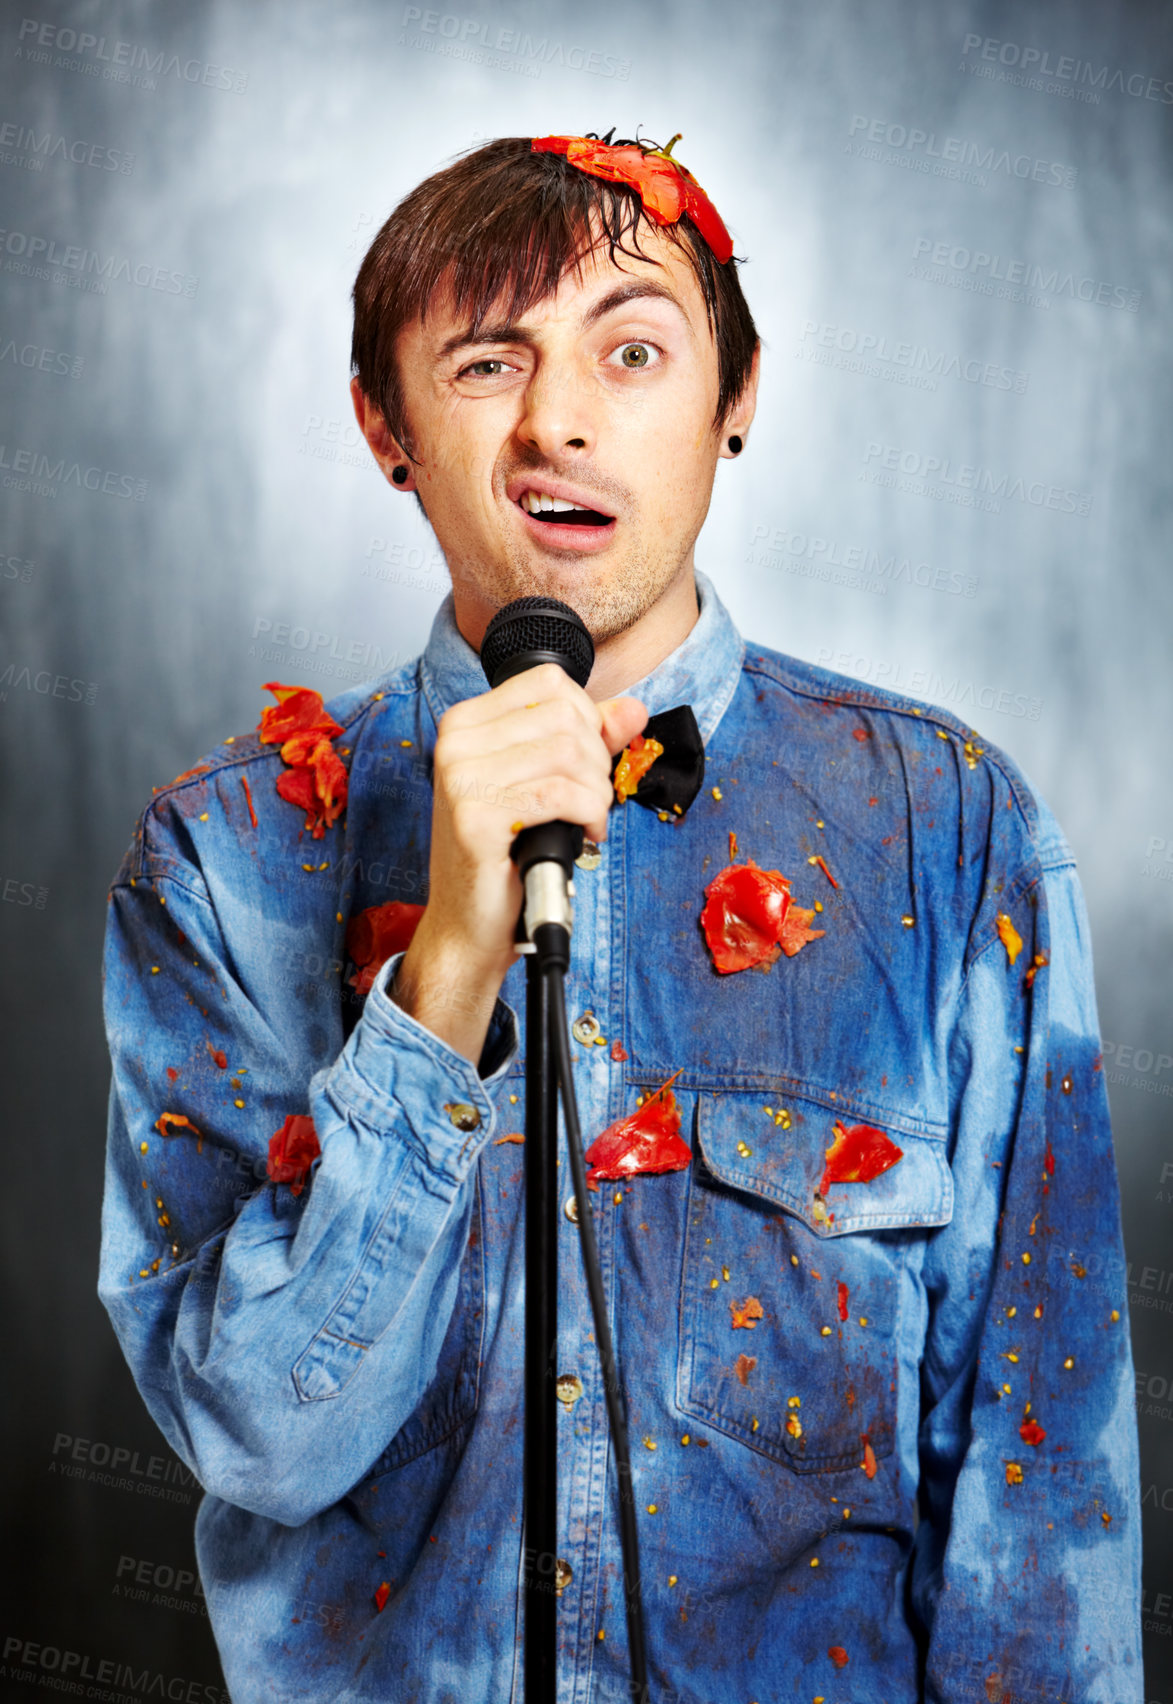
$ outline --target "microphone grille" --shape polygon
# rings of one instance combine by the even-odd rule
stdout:
[[[490,686],[497,684],[503,669],[517,658],[535,653],[547,654],[533,658],[536,662],[552,656],[579,685],[585,687],[594,663],[594,646],[589,631],[573,609],[556,599],[540,596],[529,596],[515,600],[497,612],[488,625],[481,646],[480,659]]]

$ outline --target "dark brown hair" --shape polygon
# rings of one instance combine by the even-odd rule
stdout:
[[[498,304],[511,321],[554,292],[566,272],[579,266],[591,251],[591,228],[599,228],[613,264],[617,252],[650,260],[638,243],[641,226],[649,226],[677,244],[690,262],[704,298],[718,356],[719,394],[713,425],[719,427],[748,379],[758,335],[738,281],[735,258],[719,264],[689,217],[661,227],[649,220],[635,188],[586,175],[559,154],[533,151],[529,138],[502,138],[488,143],[426,179],[400,202],[372,242],[355,280],[351,366],[366,397],[376,406],[405,453],[415,460],[394,349],[401,328],[424,318],[437,288],[449,288],[458,314],[467,316],[475,336]]]

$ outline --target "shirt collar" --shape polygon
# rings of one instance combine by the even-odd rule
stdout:
[[[696,623],[681,643],[651,673],[625,690],[645,703],[651,715],[687,702],[692,706],[704,742],[708,744],[736,690],[744,654],[744,642],[710,580],[698,570],[694,571],[701,610]],[[435,721],[451,706],[488,690],[478,654],[461,635],[455,620],[452,593],[448,594],[436,613],[428,641],[420,662],[421,685]]]

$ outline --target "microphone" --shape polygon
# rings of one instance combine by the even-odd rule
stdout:
[[[518,598],[498,611],[489,623],[482,642],[480,659],[491,689],[518,673],[547,662],[557,663],[578,684],[585,687],[594,663],[594,646],[588,629],[574,610],[557,599],[539,596]],[[524,828],[516,837],[509,851],[525,884],[524,922],[527,939],[520,950],[556,954],[566,967],[569,962],[569,940],[572,924],[573,866],[583,846],[583,826],[556,821]]]

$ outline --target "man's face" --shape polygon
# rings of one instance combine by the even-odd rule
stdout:
[[[631,626],[682,572],[691,572],[694,541],[706,515],[722,433],[712,426],[718,392],[718,361],[701,290],[689,263],[672,242],[644,228],[639,242],[661,265],[620,254],[621,268],[597,250],[556,291],[511,325],[492,315],[475,343],[444,298],[432,303],[427,320],[406,326],[396,346],[415,456],[414,480],[450,569],[461,628],[474,644],[494,611],[519,596],[540,594],[561,598],[578,612],[598,643]],[[564,520],[549,512],[549,499],[575,506]]]

